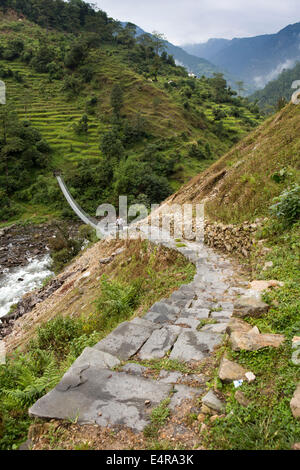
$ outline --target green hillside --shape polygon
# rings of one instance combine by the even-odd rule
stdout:
[[[274,199],[300,182],[300,106],[290,104],[267,120],[221,158],[205,171],[194,178],[177,192],[174,202],[186,203],[190,201],[199,202],[205,197],[209,197],[209,201],[206,205],[206,212],[211,218],[228,224],[254,220],[258,217],[270,216],[270,207]],[[218,174],[223,176],[218,178]]]
[[[300,336],[300,132],[300,106],[290,104],[264,123],[207,170],[193,179],[172,197],[172,204],[196,203],[207,197],[206,218],[230,227],[239,233],[241,223],[253,223],[257,230],[253,238],[251,253],[243,261],[250,280],[278,280],[282,285],[278,288],[265,290],[263,298],[270,306],[269,312],[260,318],[245,317],[247,321],[262,333],[283,334],[286,340],[283,346],[277,350],[267,347],[257,351],[245,351],[233,352],[228,345],[224,348],[228,358],[238,362],[256,375],[255,383],[245,385],[241,388],[247,404],[237,398],[235,389],[219,384],[217,389],[228,397],[227,415],[225,419],[219,420],[210,425],[206,438],[206,449],[267,450],[291,449],[295,442],[299,442],[300,430],[299,421],[291,413],[290,401],[300,378],[300,369],[296,362],[292,362],[292,338]],[[255,224],[260,217],[260,226]]]
[[[86,210],[94,214],[98,204],[105,202],[117,203],[119,193],[128,194],[130,202],[141,200],[147,204],[160,202],[190,178],[207,167],[262,120],[256,106],[239,97],[229,88],[220,74],[210,78],[195,79],[189,77],[185,69],[176,66],[172,57],[166,53],[158,39],[135,39],[134,32],[107,18],[103,12],[99,12],[100,24],[105,23],[99,34],[99,26],[86,30],[88,22],[74,29],[66,22],[64,31],[42,27],[36,23],[51,22],[56,27],[60,24],[48,8],[44,13],[49,18],[37,17],[35,24],[11,9],[0,15],[0,30],[2,37],[0,52],[0,79],[5,80],[7,91],[7,105],[1,107],[1,144],[2,158],[0,219],[4,222],[20,218],[24,219],[52,215],[71,215],[53,176],[53,170],[61,170],[76,197]],[[32,142],[32,133],[37,131],[41,134]],[[34,2],[29,16],[33,16],[34,8],[39,2]],[[29,162],[26,152],[36,156]],[[93,10],[88,9],[89,15],[95,20]],[[16,134],[23,141],[16,145]],[[42,158],[40,147],[47,156]],[[83,8],[85,4],[76,2]]]
[[[296,62],[298,63],[291,69],[287,69],[282,72],[277,79],[271,81],[266,85],[264,89],[258,91],[252,95],[249,99],[254,102],[256,102],[263,111],[268,113],[273,112],[283,106],[290,101],[292,95],[295,90],[291,88],[294,81],[300,80],[300,62]]]

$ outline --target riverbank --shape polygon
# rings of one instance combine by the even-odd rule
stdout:
[[[36,225],[32,223],[26,224],[16,224],[0,229],[0,276],[7,273],[6,269],[15,268],[28,265],[29,260],[49,254],[49,246],[51,239],[56,238],[59,231],[58,227],[52,222]],[[68,224],[68,232],[69,236],[74,236],[78,231],[79,224],[72,222]]]

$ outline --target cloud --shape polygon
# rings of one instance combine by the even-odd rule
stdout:
[[[177,0],[121,0],[96,0],[97,5],[115,19],[132,22],[149,32],[156,30],[166,34],[167,38],[174,44],[194,43],[201,42],[213,37],[222,37],[226,38],[243,37],[276,32],[291,23],[295,23],[300,20],[297,14],[299,7],[299,0]]]
[[[254,78],[255,83],[258,88],[264,88],[265,85],[269,82],[277,78],[281,72],[286,69],[290,69],[293,68],[296,63],[298,59],[289,59],[279,64],[270,72],[266,75],[262,76],[258,76]]]

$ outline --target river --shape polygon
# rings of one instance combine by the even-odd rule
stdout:
[[[4,269],[4,273],[0,277],[0,318],[8,313],[12,305],[18,303],[25,294],[41,286],[44,280],[48,277],[53,274],[51,270],[51,258],[49,254],[36,258],[28,258],[28,263],[27,265],[9,269],[8,268]]]

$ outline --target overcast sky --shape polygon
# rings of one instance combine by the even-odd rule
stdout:
[[[274,33],[291,23],[300,22],[299,0],[93,0],[96,4],[110,16],[121,21],[130,21],[136,24],[146,31],[151,32],[155,30],[165,34],[169,41],[177,45],[187,43],[203,42],[212,37],[227,38],[253,36],[268,33]]]

